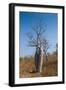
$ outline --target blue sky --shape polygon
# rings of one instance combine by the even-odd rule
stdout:
[[[55,50],[55,46],[57,42],[58,28],[58,20],[57,22],[58,18],[57,13],[44,13],[30,12],[20,12],[19,15],[19,26],[20,24],[19,29],[19,56],[26,56],[34,54],[35,50],[35,48],[33,47],[28,47],[28,42],[26,33],[28,32],[32,32],[33,34],[32,26],[37,24],[38,23],[40,19],[42,19],[42,23],[45,23],[47,26],[47,28],[44,34],[44,35],[49,42],[50,48],[49,47],[48,52],[53,52]]]

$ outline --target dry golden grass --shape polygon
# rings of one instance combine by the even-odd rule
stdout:
[[[43,65],[42,72],[41,73],[37,72],[33,72],[31,71],[35,70],[35,62],[33,61],[35,61],[33,57],[28,57],[30,58],[24,57],[26,58],[20,58],[19,63],[19,71],[20,69],[19,73],[19,77],[22,78],[35,77],[44,77],[53,76],[57,76],[58,75],[58,71],[57,70],[58,64],[57,55],[53,54],[54,55],[48,55],[48,61],[45,60],[45,58],[44,56]],[[32,73],[31,74],[31,72],[32,72]]]

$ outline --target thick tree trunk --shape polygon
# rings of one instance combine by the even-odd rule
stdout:
[[[35,62],[36,72],[40,72],[40,67],[41,55],[41,51],[39,47],[39,50],[36,50],[35,57]]]
[[[41,53],[40,64],[40,72],[42,72],[43,60],[43,49],[41,47]]]

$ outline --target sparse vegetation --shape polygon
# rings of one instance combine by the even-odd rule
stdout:
[[[20,60],[19,63],[20,61],[19,65],[20,69],[19,67],[20,73],[19,74],[20,76],[18,77],[22,78],[35,77],[44,77],[53,76],[57,76],[58,74],[58,69],[57,71],[58,65],[58,60],[57,55],[53,53],[54,54],[48,54],[48,60],[47,62],[45,57],[44,56],[43,65],[42,72],[41,73],[39,72],[31,72],[35,70],[35,61],[34,57],[30,56],[32,57],[23,57],[25,58],[20,57]]]

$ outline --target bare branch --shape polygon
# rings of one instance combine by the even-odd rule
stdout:
[[[45,39],[43,39],[43,44],[42,42],[43,46],[43,49],[46,54],[49,48],[49,45],[47,40]]]
[[[35,47],[40,45],[40,47],[43,46],[44,53],[45,51],[46,53],[49,47],[48,42],[43,36],[43,35],[46,30],[46,26],[47,28],[46,24],[43,24],[41,19],[39,23],[38,21],[38,25],[37,23],[36,25],[32,27],[33,33],[29,32],[28,34],[27,32],[28,41],[28,45],[32,47],[34,47],[35,45]],[[34,35],[33,36],[33,34],[34,34]],[[43,38],[44,38],[44,39],[43,40]]]

